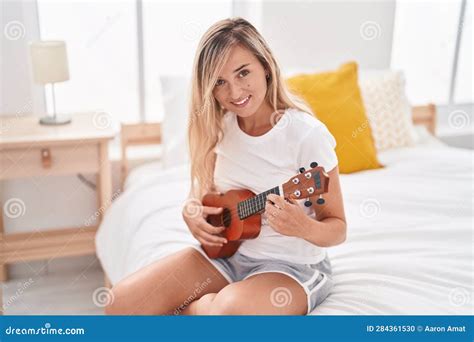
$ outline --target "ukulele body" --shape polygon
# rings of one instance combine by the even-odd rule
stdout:
[[[256,195],[248,190],[231,190],[223,194],[206,194],[203,198],[202,205],[212,207],[223,207],[222,213],[217,215],[208,215],[207,222],[214,226],[224,226],[225,230],[219,235],[226,238],[228,242],[221,247],[214,247],[202,245],[203,250],[211,258],[220,258],[232,256],[238,249],[243,239],[251,239],[255,238],[259,235],[261,227],[261,214],[256,214],[242,220],[239,217],[237,207],[238,203]]]
[[[290,198],[297,199],[306,199],[305,206],[312,205],[308,198],[319,197],[317,201],[319,205],[324,204],[324,200],[321,195],[328,192],[329,177],[321,166],[316,162],[310,163],[311,169],[307,171],[303,166],[299,170],[300,174],[291,177],[287,182],[261,193],[262,194],[256,195],[249,190],[231,190],[223,194],[210,193],[205,195],[202,200],[203,206],[216,207],[223,207],[223,213],[216,215],[208,215],[206,219],[212,226],[223,226],[226,228],[219,235],[225,237],[228,242],[221,247],[211,247],[202,245],[203,250],[211,258],[220,258],[232,256],[238,249],[243,240],[256,238],[259,234],[261,229],[261,214],[265,209],[261,207],[263,202],[266,202],[266,197],[270,192],[281,196],[286,199]],[[238,209],[239,204],[241,202],[242,216],[248,216],[242,220],[239,216]],[[257,197],[253,200],[245,201],[252,197]],[[261,203],[257,207],[255,203]]]

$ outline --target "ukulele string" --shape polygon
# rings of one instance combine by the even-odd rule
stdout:
[[[226,208],[231,216],[238,215],[239,219],[243,220],[258,213],[262,213],[265,212],[265,208],[267,200],[266,196],[272,193],[281,196],[279,193],[271,192],[279,190],[280,185],[245,200],[239,202],[232,208]],[[254,202],[249,202],[248,206],[245,209],[239,210],[239,204],[250,200],[254,200]],[[300,186],[307,187],[312,185],[311,179],[305,179]],[[244,215],[248,213],[242,212],[247,209],[250,215],[248,215],[243,218],[242,219],[240,214]],[[263,195],[263,203],[259,200],[255,201],[256,198]],[[263,204],[263,208],[257,211],[257,209]],[[283,184],[282,187],[283,189]],[[302,199],[304,198],[299,198]]]
[[[267,195],[273,193],[268,190],[264,192],[247,199],[243,201],[238,202],[233,208],[225,208],[230,215],[233,216],[237,214],[240,220],[245,219],[258,213],[265,212],[265,206],[267,199],[266,200],[266,194],[263,202],[258,202],[261,200],[257,200],[257,202],[250,202],[246,207],[242,204],[239,210],[239,204],[251,200],[255,200],[258,196],[262,196],[262,194],[267,193]],[[242,219],[240,214],[245,217]],[[263,204],[263,208],[259,207]],[[251,215],[244,216],[249,213]]]

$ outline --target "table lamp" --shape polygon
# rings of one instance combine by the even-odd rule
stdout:
[[[53,116],[48,115],[40,119],[40,124],[47,125],[57,125],[66,124],[71,122],[70,116],[58,116],[56,110],[54,85],[55,83],[69,80],[68,60],[67,58],[66,45],[64,41],[39,41],[30,43],[30,49],[33,75],[34,83],[45,85],[50,83],[51,87],[53,104]]]

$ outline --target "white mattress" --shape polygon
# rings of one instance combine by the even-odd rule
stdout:
[[[348,224],[348,237],[344,244],[327,249],[332,262],[335,285],[331,294],[312,314],[330,315],[377,314],[387,315],[448,314],[473,315],[473,217],[472,213],[473,175],[473,151],[447,147],[435,139],[426,137],[414,147],[395,149],[381,153],[379,158],[386,168],[341,176],[341,181]],[[181,207],[189,188],[187,165],[162,172],[160,163],[151,163],[135,169],[128,180],[126,190],[113,204],[106,214],[96,238],[97,254],[112,283],[167,255],[197,242],[193,239],[181,217]]]

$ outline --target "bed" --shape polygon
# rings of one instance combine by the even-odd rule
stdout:
[[[317,315],[467,315],[473,314],[472,213],[473,175],[472,170],[473,151],[449,147],[428,132],[434,132],[434,110],[432,106],[415,108],[413,112],[418,134],[416,146],[392,149],[379,154],[379,160],[387,167],[340,176],[348,224],[348,239],[341,245],[329,248],[328,253],[332,261],[335,286],[328,298],[310,314]],[[110,282],[114,284],[133,272],[178,250],[197,243],[188,231],[181,215],[181,209],[189,188],[189,165],[184,164],[163,170],[160,161],[145,164],[131,170],[126,179],[123,194],[116,199],[106,214],[96,237],[97,254]],[[159,138],[144,130],[139,135],[142,143],[159,142]],[[141,143],[125,130],[125,143]],[[136,126],[133,131],[143,129]]]

